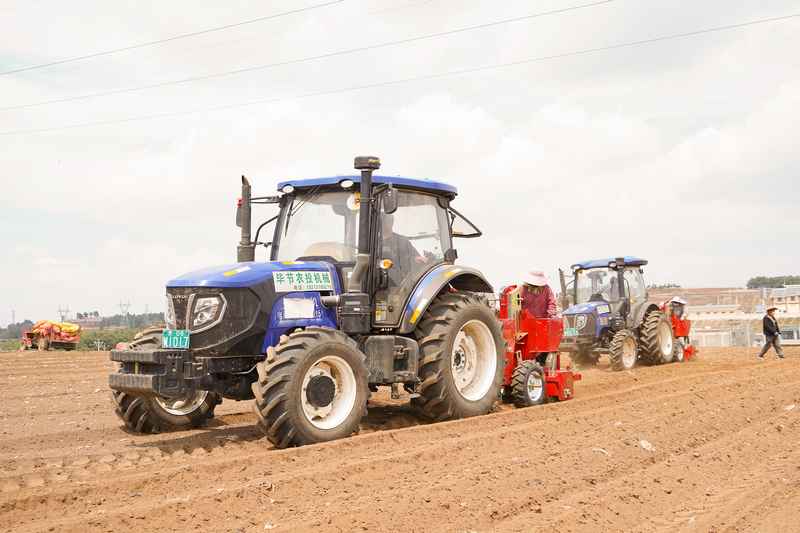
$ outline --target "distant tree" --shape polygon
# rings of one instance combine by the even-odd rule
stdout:
[[[647,286],[648,289],[664,289],[681,288],[681,285],[676,283],[667,283],[663,284],[652,284]]]
[[[800,275],[788,275],[784,276],[776,276],[772,277],[764,276],[759,276],[749,279],[747,283],[747,288],[751,289],[762,288],[780,288],[786,285],[800,284]]]
[[[23,331],[29,330],[33,327],[34,323],[30,320],[25,320],[18,323],[13,324],[9,324],[6,328],[0,328],[0,338],[5,339],[17,339],[21,338]]]

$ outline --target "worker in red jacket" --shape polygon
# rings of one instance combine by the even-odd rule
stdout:
[[[548,284],[548,280],[543,271],[535,270],[527,272],[523,280],[521,290],[522,308],[526,310],[528,314],[536,318],[554,318],[557,314],[557,309],[555,296]]]

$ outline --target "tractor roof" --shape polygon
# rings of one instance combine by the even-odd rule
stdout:
[[[449,196],[454,196],[458,193],[456,187],[448,184],[432,180],[395,176],[391,176],[373,175],[373,183],[378,184],[390,184],[399,187],[411,188],[435,194],[443,194]],[[351,180],[355,183],[360,183],[361,175],[340,175],[335,176],[305,179],[296,179],[279,182],[276,188],[280,191],[285,185],[290,185],[297,189],[308,188],[322,186],[335,186],[344,180]]]
[[[612,263],[616,263],[619,258],[617,257],[612,257],[610,258],[589,260],[576,263],[572,265],[572,269],[584,269],[608,267]],[[624,264],[627,266],[643,266],[647,264],[647,260],[631,256],[624,256]]]

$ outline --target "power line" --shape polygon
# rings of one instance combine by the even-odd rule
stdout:
[[[0,76],[18,73],[78,61],[84,60],[157,45],[173,41],[201,35],[265,21],[290,15],[325,7],[343,2],[345,0],[333,0],[323,3],[314,5],[247,20],[179,35],[161,39],[93,53],[35,65],[28,66],[0,72]]]
[[[0,132],[0,136],[41,133],[150,120],[232,109],[256,105],[282,102],[383,87],[456,76],[506,68],[539,62],[578,56],[684,38],[710,33],[731,30],[759,24],[781,21],[800,16],[800,13],[778,17],[774,17],[680,33],[598,47],[583,49],[545,56],[533,57],[515,61],[468,68],[406,78],[300,94],[292,96],[268,98],[191,110],[186,110],[91,122],[80,123],[54,127]]]
[[[55,99],[32,103],[4,107],[0,107],[0,111],[7,111],[75,101],[152,89],[181,84],[241,74],[255,71],[341,56],[382,48],[426,40],[522,21],[611,3],[616,0],[601,0],[595,2],[542,12],[444,31],[337,51],[316,55],[213,73],[150,84]]]

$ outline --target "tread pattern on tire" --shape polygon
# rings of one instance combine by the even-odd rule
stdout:
[[[663,363],[658,336],[658,328],[661,323],[666,320],[664,316],[660,311],[652,310],[647,313],[640,327],[640,351],[642,359],[647,363],[654,365]]]
[[[615,333],[609,345],[609,357],[612,369],[616,371],[625,370],[623,362],[623,346],[626,339],[631,338],[636,342],[635,335],[629,330],[622,330]],[[638,342],[637,344],[637,358],[638,356]]]
[[[298,433],[290,422],[288,407],[289,398],[287,388],[292,376],[305,353],[315,344],[326,342],[337,342],[346,344],[362,354],[362,364],[366,367],[365,356],[360,351],[356,342],[341,331],[319,327],[309,327],[281,337],[277,346],[268,348],[266,360],[256,366],[258,376],[257,381],[251,385],[255,397],[254,410],[258,418],[257,425],[273,445],[279,448],[309,444]],[[365,401],[362,416],[366,416],[367,410]]]
[[[486,298],[475,293],[463,292],[453,293],[444,291],[431,303],[417,327],[415,334],[420,348],[419,377],[421,381],[418,391],[420,396],[412,400],[413,405],[429,418],[439,421],[453,418],[456,414],[453,401],[449,398],[447,384],[444,378],[450,363],[450,355],[445,353],[445,342],[455,316],[462,310],[470,306],[481,306],[489,308]],[[502,339],[498,324],[489,324],[498,328],[498,334],[494,336]],[[502,377],[502,363],[499,363],[499,372]],[[500,350],[505,348],[501,339]]]
[[[545,403],[547,399],[546,386],[546,382],[543,368],[536,362],[531,360],[527,360],[521,362],[515,369],[512,375],[511,383],[511,387],[513,402],[517,407],[525,407],[533,405],[530,401],[528,396],[527,385],[528,377],[531,372],[538,372],[542,379],[543,388],[541,401],[537,403]]]
[[[214,417],[214,409],[223,401],[217,393],[209,393],[205,400],[206,410],[190,417],[190,422],[184,426],[177,426],[166,422],[153,413],[152,400],[144,396],[118,391],[112,391],[112,400],[115,406],[115,412],[129,431],[136,433],[156,433],[173,429],[195,428],[203,425],[210,419]],[[135,336],[135,340],[128,345],[128,349],[144,348],[148,346],[159,347],[162,327],[146,329]]]

